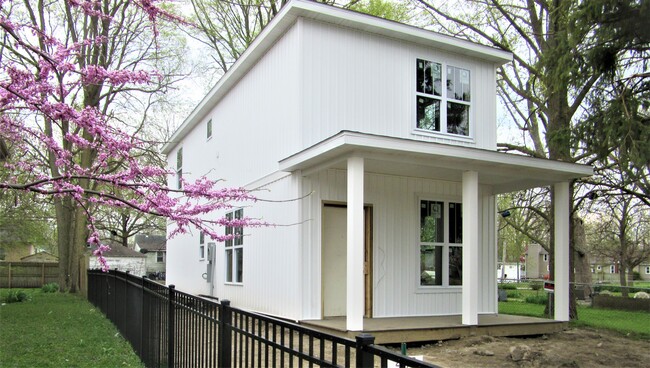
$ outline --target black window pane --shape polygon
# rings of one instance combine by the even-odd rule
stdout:
[[[469,106],[464,104],[447,102],[447,132],[453,134],[468,136],[469,134]]]
[[[462,204],[458,203],[449,203],[449,242],[453,244],[462,244]]]
[[[442,285],[442,252],[443,248],[442,246],[422,245],[420,248],[420,285],[425,286],[438,286]]]
[[[416,97],[417,103],[417,128],[422,129],[433,131],[440,131],[440,101],[432,98],[418,96]]]
[[[243,248],[237,248],[235,249],[236,255],[235,254],[236,264],[236,277],[235,282],[239,283],[243,282]]]
[[[233,252],[231,249],[227,249],[229,250],[226,250],[226,282],[232,282],[233,280]]]
[[[444,225],[443,206],[443,202],[429,201],[421,201],[421,212],[420,216],[421,228],[421,241],[431,243],[435,242],[440,243],[444,242]]]
[[[235,245],[242,245],[243,243],[243,228],[241,227],[235,227],[234,230],[235,237],[234,242]],[[235,212],[235,219],[239,220],[243,218],[243,210],[241,209],[236,211]]]
[[[441,64],[419,59],[416,59],[416,66],[417,73],[416,80],[416,91],[420,93],[432,94],[437,96],[441,96],[441,82],[442,78],[441,73]]]
[[[233,233],[233,227],[231,226],[226,226],[225,229],[225,235],[232,235]],[[233,240],[231,239],[229,239],[225,241],[225,246],[227,247],[231,247],[233,244]],[[226,215],[226,219],[230,221],[231,220],[233,219],[233,214],[231,213],[227,213]]]
[[[453,247],[449,247],[449,285],[462,285],[462,247],[451,246]]]

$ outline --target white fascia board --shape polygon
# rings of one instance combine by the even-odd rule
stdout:
[[[457,162],[461,161],[473,168],[484,165],[491,167],[497,166],[548,171],[565,175],[569,178],[584,177],[593,175],[593,167],[586,165],[563,162],[466,147],[419,141],[347,131],[343,131],[329,138],[284,159],[279,162],[279,170],[284,171],[304,170],[315,164],[353,151],[357,152],[376,153],[393,153],[413,155],[428,155],[435,157],[452,159]]]
[[[424,45],[492,62],[497,66],[512,61],[512,53],[494,48],[400,23],[372,16],[319,3],[302,0],[293,0],[286,4],[281,10],[255,39],[253,42],[201,101],[184,121],[161,150],[163,154],[169,154],[191,130],[205,118],[208,113],[230,90],[285,33],[296,21],[298,17],[313,19],[381,35],[392,38]]]

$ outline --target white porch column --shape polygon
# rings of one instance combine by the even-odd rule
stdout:
[[[474,171],[465,171],[462,176],[462,235],[463,239],[462,256],[462,321],[463,325],[478,325],[478,286],[479,282],[478,271],[478,245],[479,217],[478,212],[479,200],[478,173]]]
[[[352,331],[363,331],[364,302],[364,275],[363,270],[364,264],[364,215],[363,211],[364,199],[364,159],[361,157],[350,157],[347,162],[347,271],[346,292],[347,290],[346,322],[347,330]]]
[[[554,230],[555,234],[554,255],[554,288],[555,298],[554,319],[560,321],[569,321],[569,235],[570,213],[569,204],[570,199],[569,182],[563,182],[554,185]]]

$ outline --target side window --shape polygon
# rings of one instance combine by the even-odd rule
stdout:
[[[239,226],[226,226],[225,231],[226,235],[232,235],[232,238],[225,241],[225,260],[226,282],[231,283],[239,284],[243,283],[243,260],[244,248],[243,227]],[[226,219],[230,222],[243,219],[243,209],[240,209],[226,214]]]
[[[200,260],[204,260],[205,258],[205,236],[203,232],[201,230],[199,238],[199,258]]]
[[[209,119],[207,122],[206,131],[207,129],[207,140],[209,140],[212,136],[212,119]]]
[[[458,67],[421,59],[416,59],[416,128],[432,132],[442,132],[462,136],[470,136],[471,83],[471,76],[469,70]],[[446,67],[446,72],[443,80],[443,71]]]
[[[183,149],[182,147],[177,151],[176,160],[176,169],[177,183],[177,187],[178,189],[182,189],[182,175],[183,155]]]

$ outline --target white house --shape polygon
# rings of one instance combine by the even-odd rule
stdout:
[[[166,236],[160,235],[137,234],[135,237],[134,248],[135,251],[144,254],[146,257],[145,263],[147,275],[158,278],[164,276],[160,273],[164,273],[166,269]]]
[[[230,300],[235,306],[295,320],[315,320],[344,315],[348,331],[362,331],[365,317],[462,315],[462,324],[477,325],[479,314],[497,314],[496,194],[551,184],[555,188],[556,246],[556,320],[568,321],[568,252],[569,180],[593,174],[592,167],[496,152],[496,68],[512,59],[510,53],[394,22],[303,0],[294,0],[287,4],[177,130],[163,151],[178,174],[190,180],[203,176],[226,179],[226,186],[255,189],[259,198],[277,200],[246,204],[228,216],[245,216],[291,226],[243,229],[244,237],[216,246],[196,232],[168,240],[167,283],[189,292],[207,294]]]

